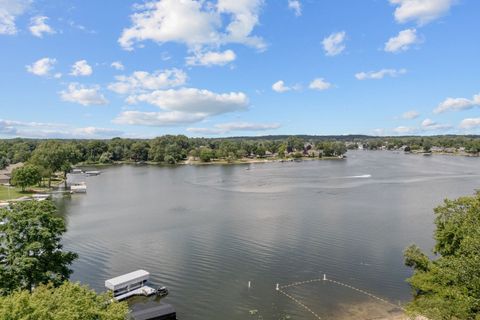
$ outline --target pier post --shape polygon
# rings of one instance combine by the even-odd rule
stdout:
[[[279,291],[279,284],[277,282],[276,287],[276,291]]]
[[[323,276],[323,281],[326,281],[327,280],[326,275],[325,273]]]

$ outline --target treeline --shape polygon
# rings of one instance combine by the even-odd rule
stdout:
[[[444,149],[452,149],[459,150],[463,148],[466,153],[478,154],[480,151],[480,136],[476,136],[472,135],[468,136],[447,136],[433,136],[423,137],[417,136],[395,137],[365,137],[352,140],[350,141],[355,143],[349,143],[350,148],[356,148],[361,145],[366,149],[373,150],[383,149],[392,150],[399,149],[403,147],[407,147],[411,150],[423,150],[428,151],[433,147]]]
[[[257,158],[270,157],[279,158],[292,157],[296,158],[305,157],[332,157],[344,155],[346,148],[353,149],[360,147],[373,150],[378,149],[394,149],[407,148],[411,150],[423,150],[428,151],[434,147],[460,150],[477,155],[480,151],[480,136],[379,137],[357,136],[279,136],[210,139],[202,138],[190,138],[183,135],[167,135],[151,139],[129,139],[115,138],[108,140],[47,140],[19,139],[0,140],[0,170],[9,164],[21,162],[28,162],[39,166],[45,175],[50,172],[69,171],[71,166],[80,163],[109,163],[123,161],[140,162],[144,161],[161,162],[173,164],[190,158],[206,162],[217,159],[229,161],[245,158]]]
[[[202,161],[209,161],[215,159],[239,159],[249,157],[258,157],[275,156],[280,158],[294,155],[307,156],[336,156],[346,153],[344,142],[328,141],[317,141],[316,143],[296,137],[289,137],[283,140],[269,139],[217,139],[189,138],[183,135],[167,135],[148,140],[114,138],[110,140],[38,140],[22,139],[0,140],[0,167],[19,162],[30,162],[55,171],[68,170],[65,161],[71,164],[84,163],[108,163],[120,161],[132,161],[136,162],[145,161],[173,163],[192,157],[197,158]],[[47,158],[57,158],[50,159],[51,165],[46,165]]]

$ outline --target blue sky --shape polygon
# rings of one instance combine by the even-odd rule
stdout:
[[[471,0],[228,0],[92,1],[0,0],[0,137],[53,137],[68,138],[151,137],[166,134],[185,134],[189,136],[227,136],[281,134],[360,134],[383,135],[480,134],[480,18],[480,1]]]

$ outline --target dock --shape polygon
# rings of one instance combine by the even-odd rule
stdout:
[[[150,273],[144,270],[137,270],[105,281],[105,287],[113,292],[114,299],[120,301],[128,298],[134,296],[142,295],[145,296],[149,296],[157,293],[157,290],[146,285],[147,282],[150,275]]]
[[[150,296],[156,294],[157,290],[146,285],[143,286],[139,288],[125,293],[114,297],[115,300],[120,301],[135,296]]]

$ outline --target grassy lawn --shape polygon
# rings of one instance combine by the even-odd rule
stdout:
[[[15,199],[18,198],[32,194],[32,193],[27,191],[22,193],[20,188],[3,186],[4,185],[0,185],[0,201],[3,200]]]

